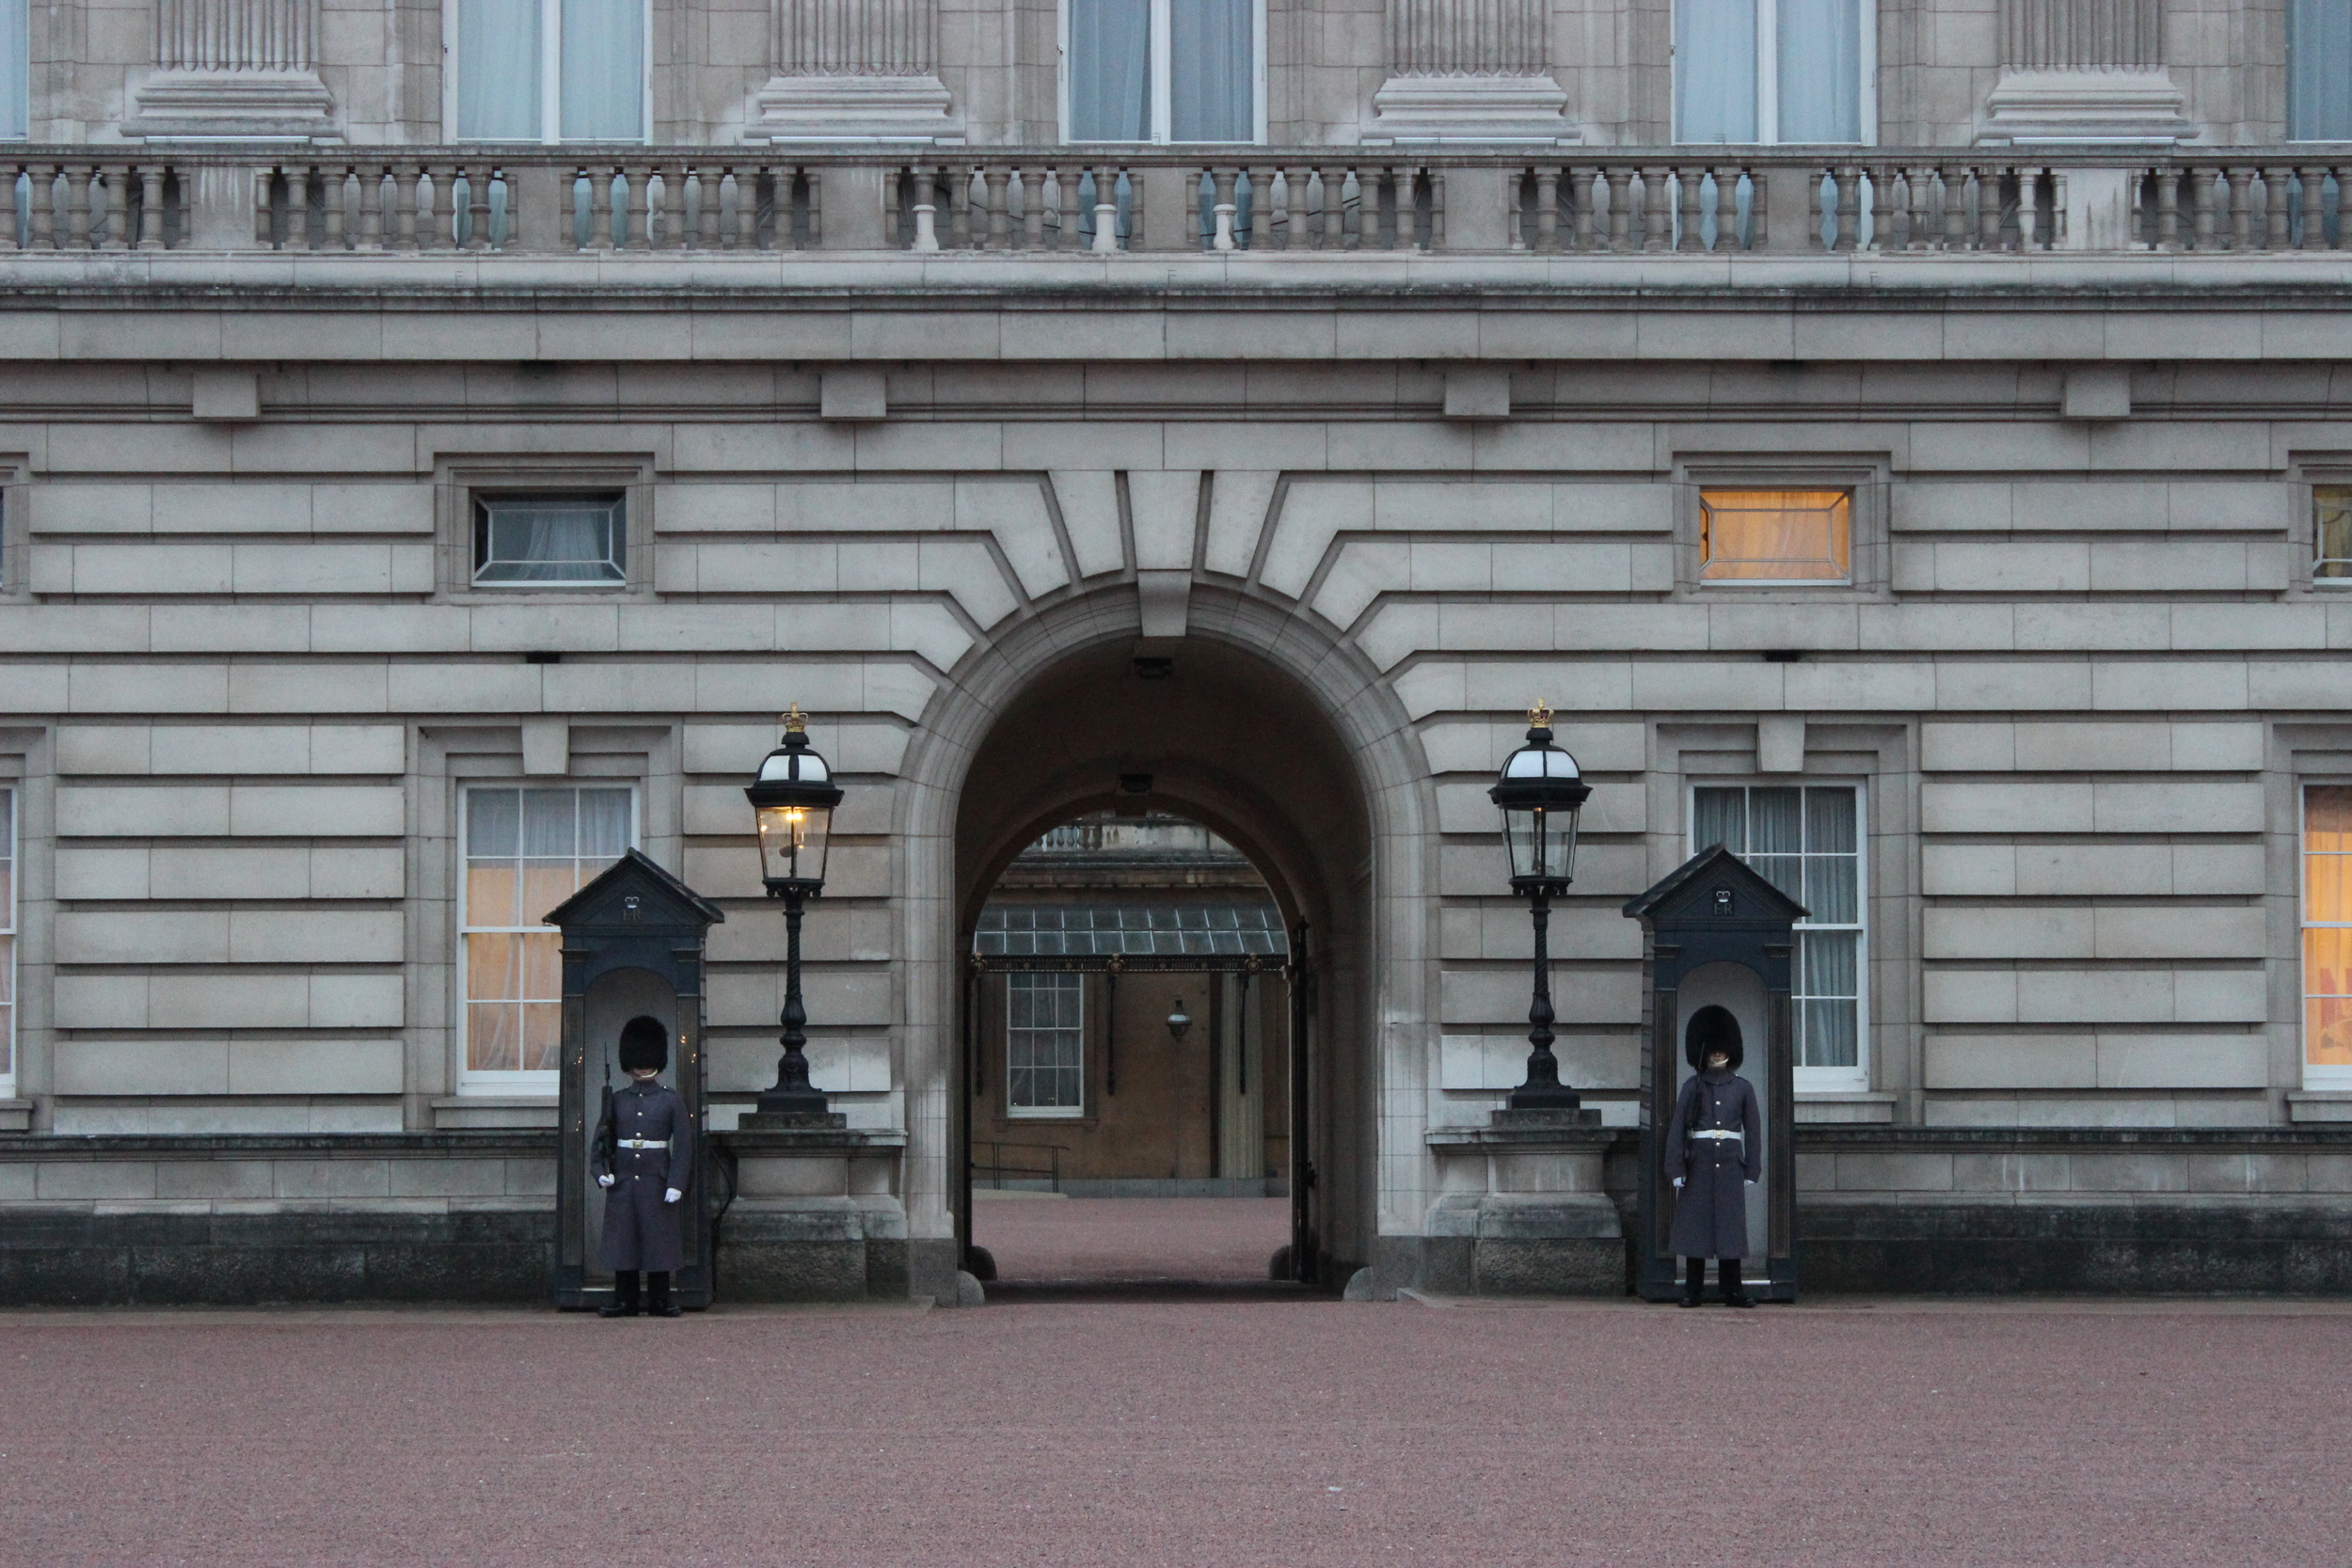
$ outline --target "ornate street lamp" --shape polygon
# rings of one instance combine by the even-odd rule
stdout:
[[[1502,813],[1513,891],[1529,898],[1534,927],[1534,976],[1527,1080],[1510,1094],[1511,1109],[1577,1110],[1581,1103],[1577,1092],[1561,1083],[1552,1046],[1554,1015],[1549,983],[1548,924],[1549,900],[1565,894],[1571,881],[1580,812],[1591,793],[1573,756],[1553,743],[1549,705],[1539,703],[1530,709],[1526,744],[1510,754],[1488,795]]]
[[[832,781],[829,764],[808,744],[805,718],[794,704],[784,719],[783,743],[765,759],[746,793],[755,816],[766,892],[784,904],[787,928],[787,984],[782,1017],[782,1053],[777,1084],[758,1097],[759,1114],[827,1115],[828,1099],[811,1085],[804,1051],[806,1016],[801,988],[801,936],[804,901],[821,895],[833,813],[844,794]]]
[[[1184,1001],[1181,996],[1175,999],[1172,1009],[1167,1020],[1167,1026],[1174,1041],[1181,1043],[1192,1022],[1189,1016],[1185,1013]]]

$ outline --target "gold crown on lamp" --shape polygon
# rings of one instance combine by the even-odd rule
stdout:
[[[781,716],[786,734],[805,733],[807,722],[806,717],[795,703],[790,705],[787,712]]]
[[[1531,728],[1549,729],[1553,711],[1548,703],[1537,701],[1528,709],[1528,716]]]

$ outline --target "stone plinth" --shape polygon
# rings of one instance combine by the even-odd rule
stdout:
[[[714,1248],[718,1271],[715,1296],[721,1302],[907,1299],[923,1271],[913,1266],[900,1180],[907,1134],[898,1130],[846,1129],[837,1114],[819,1117],[746,1117],[741,1130],[712,1135],[711,1144],[733,1162],[736,1196],[723,1212]],[[952,1270],[952,1243],[945,1243]]]
[[[1438,1165],[1438,1195],[1425,1212],[1420,1287],[1438,1293],[1615,1295],[1625,1291],[1625,1236],[1618,1208],[1604,1188],[1606,1156],[1624,1133],[1600,1127],[1597,1111],[1551,1112],[1501,1110],[1486,1127],[1441,1127],[1424,1134]]]

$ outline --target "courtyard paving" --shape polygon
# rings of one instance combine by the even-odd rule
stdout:
[[[2340,1564],[2352,1560],[2350,1303],[1817,1301],[1742,1313],[1611,1303],[1347,1303],[1275,1292],[1161,1300],[1110,1292],[1103,1299],[998,1300],[980,1309],[727,1307],[665,1323],[512,1310],[272,1309],[0,1313],[10,1375],[0,1381],[0,1560],[11,1564],[499,1564],[1155,1565],[1542,1564]],[[1011,1272],[1050,1278],[1056,1255],[1115,1259],[1114,1240],[1230,1227],[1233,1255],[1258,1244],[1261,1212],[1166,1216],[1083,1200],[1024,1206],[1000,1235]],[[1109,1276],[1150,1279],[1160,1259],[1135,1258]]]

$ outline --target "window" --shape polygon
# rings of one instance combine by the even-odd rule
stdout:
[[[454,114],[457,139],[536,142],[579,141],[642,141],[647,121],[646,40],[649,29],[645,0],[450,0],[455,11]]]
[[[1851,581],[1851,497],[1845,490],[1783,490],[1704,489],[1700,499],[1700,582],[1758,585],[1842,584]]]
[[[1007,1113],[1013,1117],[1075,1117],[1083,1113],[1084,975],[1076,974],[1012,973],[1007,976]]]
[[[475,505],[472,582],[479,587],[575,586],[618,586],[627,582],[625,502],[622,496],[607,493],[579,496],[477,497]]]
[[[2307,786],[2303,798],[2303,927],[2304,1053],[2307,1082],[2338,1086],[2352,1085],[2352,785]]]
[[[1262,139],[1263,0],[1066,0],[1063,80],[1068,141],[1244,143]]]
[[[1867,143],[1875,139],[1872,83],[1875,73],[1875,10],[1859,0],[1674,0],[1675,118],[1677,140],[1691,143]]]
[[[14,791],[0,787],[0,1096],[13,1096],[16,1072],[14,1021],[15,1009],[16,864]]]
[[[2352,140],[2352,0],[2288,0],[2288,75],[2287,135],[2291,140]]]
[[[1693,789],[1692,846],[1694,852],[1722,843],[1778,888],[1808,908],[1808,918],[1798,924],[1792,994],[1796,1039],[1796,1087],[1820,1091],[1867,1089],[1864,1022],[1867,1016],[1865,903],[1857,786],[1704,786]]]
[[[29,135],[29,0],[0,0],[0,139],[24,138]]]
[[[460,926],[465,1081],[471,1087],[524,1085],[518,1074],[552,1073],[558,1066],[561,1026],[560,934],[541,919],[621,856],[634,841],[634,796],[628,787],[475,787],[465,790]]]
[[[2352,582],[2352,486],[2319,486],[2313,491],[2315,551],[2313,578],[2316,583]]]

